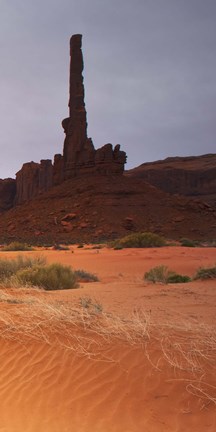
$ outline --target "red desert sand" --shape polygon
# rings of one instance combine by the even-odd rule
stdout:
[[[147,283],[143,278],[144,273],[151,268],[162,264],[179,273],[193,276],[199,267],[215,266],[215,248],[197,248],[167,247],[155,249],[126,249],[122,250],[79,248],[73,247],[67,251],[42,250],[48,261],[70,265],[75,269],[84,269],[98,275],[99,282],[81,283],[79,289],[49,292],[36,289],[1,287],[0,299],[1,356],[0,369],[0,430],[6,432],[90,432],[181,432],[185,431],[212,432],[216,431],[216,312],[216,289],[214,280],[165,285]],[[17,252],[1,252],[1,257],[15,257]],[[32,251],[21,254],[34,256],[40,252]]]

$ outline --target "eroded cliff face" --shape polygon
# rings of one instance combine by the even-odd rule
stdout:
[[[145,163],[136,168],[128,171],[127,174],[134,177],[141,178],[153,185],[163,190],[172,194],[179,194],[192,197],[198,197],[202,198],[216,206],[216,154],[208,154],[206,155],[191,157],[182,157],[168,158],[164,160],[150,163]]]
[[[21,170],[17,172],[16,177],[16,191],[15,204],[19,204],[23,202],[27,201],[33,198],[39,194],[44,192],[51,188],[53,181],[53,166],[51,160],[41,160],[41,163],[30,162],[23,164]]]
[[[13,207],[16,193],[16,182],[15,180],[11,178],[6,178],[8,179],[0,179],[0,212],[1,212],[5,211]]]
[[[85,93],[82,73],[84,67],[82,49],[82,35],[76,34],[71,37],[70,42],[70,67],[69,90],[69,117],[62,121],[62,126],[65,133],[65,137],[63,149],[63,155],[57,153],[54,157],[54,163],[50,160],[43,160],[39,163],[31,162],[25,163],[21,169],[16,175],[16,195],[13,201],[16,205],[30,200],[40,194],[45,192],[54,186],[58,185],[66,180],[77,176],[98,174],[105,175],[115,174],[116,175],[123,173],[126,160],[126,153],[120,150],[120,145],[117,145],[113,148],[112,144],[107,144],[96,150],[93,144],[92,139],[87,136],[87,116],[84,98]]]

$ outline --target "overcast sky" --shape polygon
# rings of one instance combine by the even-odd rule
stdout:
[[[49,158],[62,151],[64,136],[60,121],[68,116],[69,42],[71,34],[82,33],[83,37],[85,99],[88,119],[88,136],[92,138],[96,149],[108,142],[121,145],[128,155],[127,169],[148,161],[162,159],[169,156],[196,155],[216,152],[216,0],[0,0],[0,146],[1,154],[0,177],[14,177],[24,162]]]

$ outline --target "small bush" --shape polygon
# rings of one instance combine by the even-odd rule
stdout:
[[[168,275],[167,282],[168,283],[186,283],[191,281],[191,278],[190,277],[186,275],[182,275],[175,273]]]
[[[199,268],[194,278],[196,280],[201,279],[199,280],[216,279],[216,265],[215,267],[205,268]]]
[[[64,266],[60,264],[52,264],[45,266],[36,266],[30,269],[24,269],[17,272],[17,277],[20,282],[25,285],[37,286],[45,289],[46,290],[58,290],[69,289],[78,287],[77,278],[75,274],[69,266]]]
[[[147,272],[145,273],[144,278],[146,280],[154,283],[158,282],[167,283],[168,271],[167,267],[162,265],[161,266],[157,266],[151,269]]]
[[[74,272],[76,276],[78,281],[81,282],[96,282],[98,281],[98,277],[95,275],[86,271],[82,270],[75,270]]]
[[[33,249],[32,247],[24,243],[18,242],[12,242],[9,244],[4,246],[1,250],[4,251],[32,251]]]
[[[154,233],[149,232],[146,232],[142,233],[134,233],[120,239],[113,242],[112,242],[111,246],[115,248],[140,248],[159,247],[163,246],[167,243],[166,242],[164,238]]]
[[[196,245],[194,241],[186,238],[183,238],[180,240],[181,246],[188,247],[195,247]]]
[[[18,256],[14,259],[0,259],[0,282],[4,281],[6,279],[11,277],[17,273],[19,271],[25,269],[30,269],[36,266],[40,266],[45,265],[46,261],[44,257],[42,256],[34,257],[28,257]]]
[[[145,273],[144,278],[146,280],[154,283],[159,282],[166,284],[171,283],[185,283],[191,281],[190,277],[185,275],[181,275],[169,270],[166,266],[162,265],[161,266],[157,266],[151,269],[147,272]]]

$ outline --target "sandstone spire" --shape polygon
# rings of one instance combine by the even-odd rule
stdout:
[[[66,136],[64,144],[63,156],[64,164],[64,177],[67,178],[72,177],[76,174],[80,167],[93,164],[95,151],[91,140],[87,138],[87,125],[85,104],[84,100],[83,69],[83,57],[81,48],[82,44],[82,35],[76,34],[71,37],[70,42],[70,67],[69,90],[69,118],[64,119],[62,123]]]

